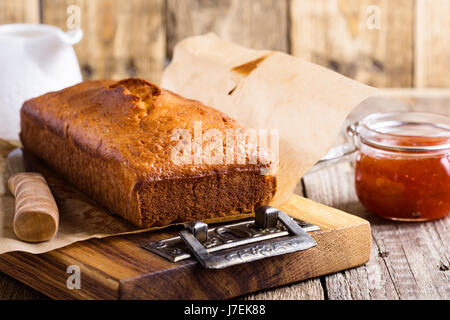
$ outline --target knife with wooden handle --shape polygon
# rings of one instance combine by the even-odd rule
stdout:
[[[54,198],[45,179],[41,174],[32,172],[26,172],[22,149],[18,148],[10,153],[7,158],[8,169],[11,175],[8,181],[8,186],[11,192],[15,197],[15,212],[13,224],[13,228],[16,235],[19,239],[29,242],[37,242],[46,241],[52,238],[57,232],[59,223],[59,212]]]

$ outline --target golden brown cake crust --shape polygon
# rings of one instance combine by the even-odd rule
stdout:
[[[172,149],[178,142],[173,140],[172,133],[179,128],[194,132],[194,124],[200,122],[203,133],[211,127],[220,131],[244,129],[235,121],[219,111],[192,100],[186,99],[156,86],[142,79],[126,79],[121,81],[102,80],[84,82],[57,92],[52,92],[25,102],[21,111],[21,139],[24,147],[42,159],[71,182],[107,208],[140,227],[149,227],[155,225],[165,225],[172,222],[211,218],[239,214],[253,210],[254,206],[267,204],[275,194],[276,185],[274,176],[260,174],[260,169],[269,168],[270,164],[213,164],[178,164],[173,162],[171,156]]]

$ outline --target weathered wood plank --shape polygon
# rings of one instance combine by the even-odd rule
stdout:
[[[413,82],[413,32],[414,0],[391,1],[387,0],[317,0],[313,1],[291,0],[291,29],[290,34],[292,54],[335,70],[352,78],[377,87],[411,87]],[[379,20],[379,30],[377,24]]]
[[[13,23],[39,23],[40,21],[39,0],[2,0],[0,3],[0,24]]]
[[[373,112],[406,111],[415,111],[439,113],[443,114],[450,115],[450,89],[384,89],[379,91],[379,96],[370,98],[359,106],[350,114],[349,118],[360,119],[361,117]]]
[[[415,64],[414,81],[415,87],[423,88],[424,87],[450,87],[450,78],[449,74],[450,66],[450,52],[449,48],[450,30],[450,1],[446,0],[435,0],[431,1],[425,0],[416,0],[415,21],[416,28],[415,41]]]
[[[78,5],[80,9],[81,27],[84,32],[84,38],[75,48],[85,79],[91,79],[108,78],[117,79],[136,76],[158,83],[162,74],[166,50],[165,45],[164,0],[136,0],[132,1],[106,0],[91,1],[85,0],[43,0],[43,22],[67,29],[66,24],[69,15],[66,11],[69,5]]]
[[[327,294],[327,299],[353,299],[357,297],[377,299],[392,299],[396,296],[394,287],[384,263],[377,254],[377,246],[373,243],[371,253],[371,257],[369,261],[366,265],[353,270],[328,276],[325,279]],[[365,219],[370,218],[362,209],[354,194],[352,180],[353,182],[353,171],[351,167],[348,163],[342,163],[315,173],[309,174],[304,177],[306,193],[308,198],[340,208],[354,214],[356,212]],[[372,224],[372,235],[374,226]]]
[[[317,279],[312,279],[298,283],[277,288],[269,290],[266,290],[246,296],[242,297],[243,299],[250,300],[320,300],[324,300],[324,290],[321,282],[319,278],[315,278]],[[303,182],[299,181],[294,192],[294,194],[305,196],[303,189]]]
[[[6,274],[0,272],[0,300],[37,300],[48,299],[46,296],[35,290],[6,275]]]
[[[219,1],[209,0],[167,0],[167,34],[168,56],[171,57],[174,45],[183,38],[190,36],[213,32],[223,38],[251,48],[260,49],[269,49],[287,52],[289,48],[288,39],[288,0],[253,0],[249,1],[231,0],[223,0]]]
[[[39,255],[16,252],[0,255],[0,269],[16,278],[37,288],[52,298],[137,299],[217,299],[230,298],[256,291],[300,281],[360,265],[368,260],[370,247],[370,229],[367,221],[294,195],[281,209],[292,216],[318,225],[322,229],[312,234],[318,245],[308,250],[218,270],[205,270],[191,259],[174,264],[141,248],[142,244],[176,234],[176,229],[118,237],[112,237],[99,240],[93,239]],[[82,274],[82,290],[69,290],[66,285],[67,275],[66,270],[68,265],[78,265]]]
[[[396,299],[431,298],[450,299],[448,243],[450,243],[449,218],[426,223],[413,224],[389,222],[372,215],[362,208],[357,199],[353,189],[353,168],[347,163],[343,163],[304,177],[306,192],[310,198],[325,203],[370,220],[374,239],[370,261],[364,266],[325,277],[327,293],[326,299]],[[450,91],[422,90],[418,92],[414,90],[387,90],[382,92],[382,97],[370,99],[357,108],[349,117],[350,121],[356,120],[369,113],[376,111],[386,111],[395,109],[406,110],[430,110],[449,114],[450,106]],[[247,299],[270,299],[309,298],[322,299],[323,291],[317,278],[308,281],[243,297]],[[0,299],[38,298],[40,294],[7,276],[0,273]],[[301,193],[301,184],[299,184],[297,193]]]
[[[384,299],[397,300],[398,296],[391,281],[385,281],[390,277],[387,269],[383,264],[375,263],[367,263],[364,267],[351,269],[331,276],[326,277],[327,297],[333,300],[344,300],[342,299],[351,300],[375,300]],[[380,254],[378,247],[373,245],[371,252],[371,260],[379,258]],[[345,285],[340,284],[345,283]]]
[[[358,201],[353,187],[354,171],[351,163],[345,162],[314,173],[308,174],[304,177],[306,194],[309,198],[357,215],[371,221],[373,240],[371,259],[365,266],[345,271],[325,278],[328,299],[450,299],[450,282],[448,278],[448,245],[449,241],[448,230],[450,218],[424,223],[400,223],[392,222],[376,217],[365,210]],[[386,97],[370,99],[354,110],[347,121],[352,122],[360,119],[367,114],[374,112],[398,110],[414,110],[448,112],[450,108],[444,102],[450,97],[410,97],[405,91],[405,95],[397,94],[395,99]]]
[[[321,283],[319,279],[313,279],[305,281],[299,283],[278,288],[270,290],[267,290],[260,292],[244,297],[245,300],[324,300],[324,292]]]

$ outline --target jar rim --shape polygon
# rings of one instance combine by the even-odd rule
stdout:
[[[378,148],[392,151],[415,152],[440,151],[441,150],[450,149],[450,117],[443,114],[423,112],[417,112],[400,111],[396,112],[378,113],[371,114],[355,125],[355,130],[361,142]]]

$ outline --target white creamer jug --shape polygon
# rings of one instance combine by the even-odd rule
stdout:
[[[72,46],[80,41],[83,35],[82,30],[75,30],[64,32],[57,27],[39,24],[10,24],[0,26],[0,138],[17,140],[20,129],[20,109],[24,101],[51,91],[59,90],[83,81],[77,59]]]

